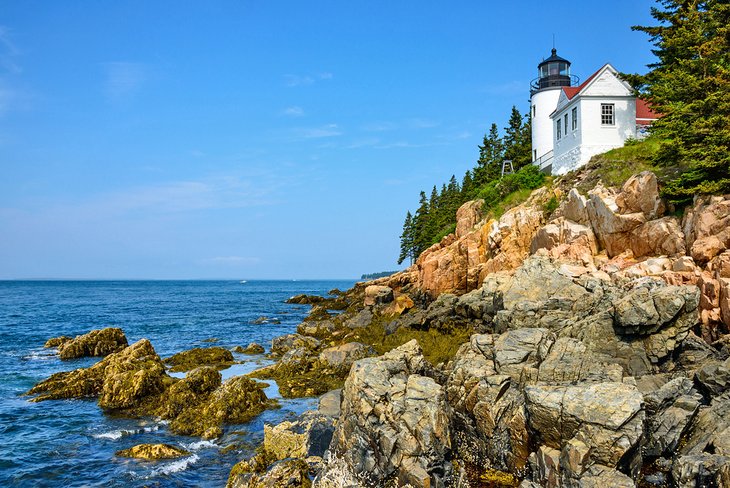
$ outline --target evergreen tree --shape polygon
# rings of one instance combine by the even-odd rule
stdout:
[[[474,183],[472,173],[470,170],[465,173],[461,186],[461,199],[463,202],[467,201],[472,198],[474,190]]]
[[[634,26],[633,29],[647,33],[656,49],[652,50],[658,61],[648,67],[652,70],[644,76],[635,75],[627,77],[662,117],[653,123],[652,133],[666,140],[658,153],[657,162],[678,163],[687,170],[664,188],[664,192],[672,201],[679,202],[688,201],[697,193],[730,193],[730,3],[726,0],[658,0],[661,8],[652,7],[651,14],[660,24],[656,26]]]
[[[419,198],[419,207],[413,219],[413,255],[416,257],[424,250],[430,246],[430,236],[428,235],[429,229],[427,228],[429,224],[429,201],[425,193],[421,190]]]
[[[524,118],[517,108],[513,105],[507,127],[505,128],[504,147],[504,159],[511,160],[514,168],[516,170],[531,162],[531,135],[529,119],[526,123]]]
[[[398,260],[399,265],[409,258],[412,265],[414,258],[414,223],[412,215],[410,211],[408,211],[403,226],[403,231],[400,238],[400,254]]]
[[[488,134],[484,136],[482,145],[479,146],[479,158],[473,175],[474,181],[477,186],[481,186],[499,177],[501,170],[501,165],[504,154],[504,144],[502,139],[499,135],[497,126],[494,122],[491,126]]]

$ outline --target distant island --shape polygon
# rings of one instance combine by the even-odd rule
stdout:
[[[366,274],[362,274],[361,277],[362,280],[371,280],[375,279],[389,276],[394,274],[398,272],[396,271],[383,271],[385,272],[381,272]]]

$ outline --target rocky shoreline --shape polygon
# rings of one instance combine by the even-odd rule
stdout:
[[[244,422],[273,405],[254,378],[276,380],[283,397],[322,396],[319,408],[294,421],[266,427],[258,454],[237,464],[231,472],[228,487],[487,486],[643,486],[730,486],[730,241],[730,196],[697,198],[680,220],[659,196],[659,184],[651,172],[631,177],[620,190],[598,186],[585,195],[559,181],[551,188],[536,190],[527,201],[496,219],[484,219],[478,200],[460,207],[456,232],[425,251],[411,269],[323,297],[296,296],[290,302],[313,306],[295,333],[274,339],[270,353],[277,363],[222,383],[218,368],[230,364],[229,351],[208,347],[161,360],[146,339],[129,346],[116,331],[48,342],[61,353],[106,356],[93,367],[52,376],[29,391],[34,401],[95,396],[103,410],[130,416],[155,416],[169,420],[172,432],[209,438],[220,436],[224,425]],[[189,372],[181,379],[166,374],[170,366]],[[557,210],[547,213],[547,201],[558,200]]]

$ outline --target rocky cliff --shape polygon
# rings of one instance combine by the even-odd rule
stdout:
[[[316,487],[369,486],[465,487],[470,486],[730,486],[730,334],[730,232],[730,196],[698,198],[681,216],[660,198],[658,181],[652,173],[640,173],[617,189],[598,186],[585,194],[557,182],[553,188],[536,190],[527,201],[496,219],[485,219],[478,200],[460,207],[456,232],[424,252],[412,267],[394,276],[359,285],[337,298],[342,314],[329,314],[327,302],[320,300],[295,337],[288,338],[279,367],[300,384],[335,386],[340,416],[330,421],[328,450],[306,458]],[[284,428],[302,434],[299,451],[308,451],[307,420]],[[231,486],[246,486],[244,477],[231,477]],[[259,465],[258,479],[267,481],[267,469]],[[549,214],[547,202],[554,198],[560,204]],[[338,369],[322,358],[338,358]],[[329,381],[316,380],[324,372]]]

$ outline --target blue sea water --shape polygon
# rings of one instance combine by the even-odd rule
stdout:
[[[284,304],[286,298],[301,293],[322,295],[332,288],[348,289],[354,281],[121,281],[8,281],[0,283],[0,486],[94,486],[157,487],[180,486],[224,487],[231,467],[238,461],[250,455],[263,436],[263,423],[277,423],[316,406],[316,399],[280,400],[282,408],[267,411],[249,423],[228,427],[224,436],[214,441],[170,434],[164,422],[154,419],[136,420],[105,415],[92,400],[63,400],[32,403],[22,395],[35,384],[54,373],[92,365],[98,358],[63,361],[43,345],[48,338],[62,335],[75,336],[95,329],[112,326],[122,328],[130,343],[147,337],[162,358],[190,348],[212,345],[230,348],[256,341],[269,348],[272,338],[295,330],[309,310],[309,306]],[[191,455],[176,460],[149,462],[114,457],[115,452],[137,444],[163,442],[184,447]],[[242,363],[223,371],[224,379],[270,363],[264,356],[233,355]],[[252,324],[260,316],[278,318],[281,324]],[[266,391],[270,397],[279,397],[276,385],[272,383]]]

